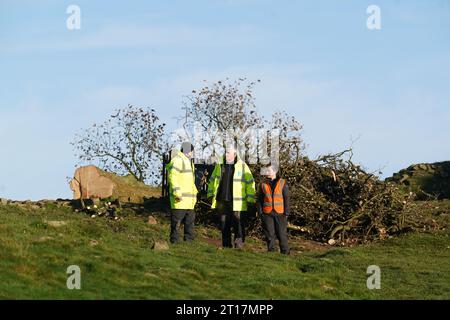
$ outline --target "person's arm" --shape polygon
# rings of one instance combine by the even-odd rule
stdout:
[[[290,200],[289,189],[287,183],[285,183],[283,187],[282,193],[283,195],[284,203],[284,207],[285,215],[289,215],[290,213]]]
[[[255,202],[255,195],[256,191],[255,188],[255,184],[253,176],[248,166],[245,164],[244,172],[244,176],[246,187],[246,191],[247,203],[253,204],[254,206]]]
[[[261,216],[263,212],[262,210],[263,206],[264,196],[262,190],[262,188],[261,183],[258,187],[257,192],[257,206],[258,214]]]
[[[178,158],[174,158],[170,166],[168,177],[168,182],[171,187],[172,193],[176,201],[181,201],[182,197],[182,191],[179,185],[180,179],[181,179],[181,175],[182,165]]]
[[[215,192],[217,188],[220,181],[220,175],[221,177],[220,170],[220,166],[218,165],[216,165],[210,177],[208,185],[207,198],[212,198],[215,196]]]

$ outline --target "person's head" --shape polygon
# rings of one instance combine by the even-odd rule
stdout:
[[[187,142],[183,142],[181,148],[181,152],[183,152],[188,158],[192,158],[194,153],[194,147],[191,143],[186,141]]]
[[[270,179],[275,179],[277,175],[278,171],[278,166],[274,164],[270,164],[262,168],[262,175],[263,175]]]
[[[225,154],[225,159],[226,163],[230,164],[234,163],[237,153],[236,147],[234,145],[230,145],[226,147]]]

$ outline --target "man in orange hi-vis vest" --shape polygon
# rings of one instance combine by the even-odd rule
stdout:
[[[264,234],[267,242],[268,251],[270,252],[275,251],[275,242],[278,238],[281,253],[286,254],[290,254],[290,249],[288,244],[287,229],[287,218],[290,209],[289,204],[289,193],[288,186],[285,180],[276,175],[278,170],[274,164],[263,168],[263,173],[267,178],[263,181],[261,183],[258,189],[258,211],[260,216],[261,216]]]

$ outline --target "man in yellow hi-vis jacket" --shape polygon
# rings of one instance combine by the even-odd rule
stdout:
[[[248,166],[237,154],[237,149],[233,146],[226,149],[225,157],[219,160],[210,178],[208,186],[208,197],[212,202],[212,208],[216,208],[220,216],[222,235],[222,243],[223,247],[232,247],[231,234],[232,229],[234,229],[234,246],[238,248],[242,248],[245,240],[245,230],[247,222],[247,209],[254,209],[255,197],[255,183],[251,172]]]
[[[184,142],[181,147],[181,151],[175,155],[167,166],[171,209],[172,209],[171,218],[171,228],[170,239],[171,243],[175,243],[179,241],[179,234],[178,229],[182,222],[184,225],[184,241],[190,241],[194,239],[194,227],[195,213],[194,208],[196,203],[198,191],[195,184],[195,178],[194,167],[191,160],[193,156],[194,148],[192,144],[188,142]]]

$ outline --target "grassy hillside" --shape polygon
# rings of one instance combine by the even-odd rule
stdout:
[[[270,299],[450,299],[450,233],[448,229],[434,233],[413,233],[383,242],[355,248],[336,248],[299,240],[291,241],[295,254],[288,256],[265,252],[263,244],[258,240],[250,238],[248,248],[242,251],[227,249],[218,249],[217,244],[220,237],[218,231],[212,228],[199,227],[197,240],[193,243],[176,245],[165,251],[156,251],[151,249],[153,241],[168,238],[168,220],[162,215],[156,215],[159,224],[151,225],[146,223],[146,217],[131,215],[119,220],[103,218],[92,218],[82,213],[75,213],[69,208],[60,208],[50,205],[43,209],[0,206],[0,298],[29,299]],[[70,265],[77,265],[81,267],[82,290],[70,290],[66,288],[66,268]],[[381,267],[381,290],[369,290],[366,286],[366,267],[374,264]]]

